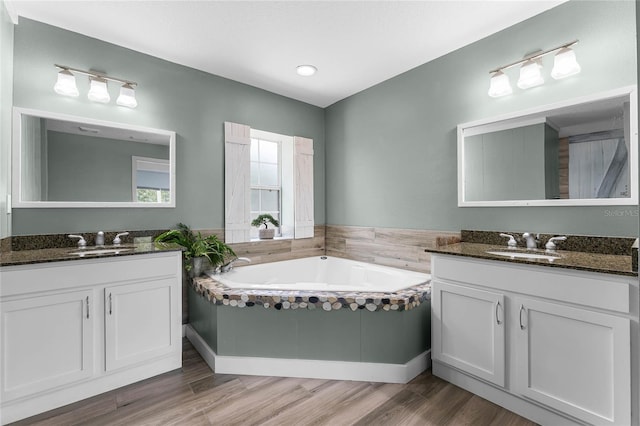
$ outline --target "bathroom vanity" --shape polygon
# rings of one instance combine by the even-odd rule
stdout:
[[[69,249],[43,250],[45,257],[37,261],[1,267],[0,308],[2,323],[0,334],[1,353],[0,378],[1,420],[3,424],[24,418],[181,367],[181,289],[182,267],[181,251],[139,250],[132,248],[127,255],[89,255],[73,260],[63,260],[55,257],[56,250],[62,252]],[[3,261],[11,262],[13,256],[7,255]],[[15,257],[26,256],[15,251]]]
[[[628,268],[615,272],[578,270],[570,267],[570,254],[560,254],[560,265],[548,260],[525,261],[493,259],[491,255],[471,255],[474,244],[461,243],[432,253],[432,357],[434,374],[541,424],[632,424],[632,404],[637,384],[632,384],[632,355],[637,349],[638,305],[638,281],[631,269],[630,256],[616,256],[630,260]],[[575,254],[576,258],[597,258],[598,254]],[[487,245],[478,244],[479,252],[486,253]]]

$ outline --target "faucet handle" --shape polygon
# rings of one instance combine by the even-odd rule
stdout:
[[[69,234],[68,237],[71,238],[77,238],[78,240],[77,246],[82,248],[86,247],[86,241],[82,235]]]
[[[502,237],[509,238],[508,242],[507,243],[508,247],[516,247],[517,245],[517,243],[513,235],[504,233],[503,233],[498,234]]]
[[[118,233],[114,239],[113,242],[114,245],[118,245],[121,244],[122,241],[120,237],[129,235],[129,232],[124,232],[122,233]]]
[[[546,250],[555,250],[556,246],[555,242],[564,241],[566,241],[567,237],[565,236],[559,236],[557,237],[553,237],[549,239],[545,246]]]

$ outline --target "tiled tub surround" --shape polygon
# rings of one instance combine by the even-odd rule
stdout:
[[[518,238],[518,247],[514,249],[508,248],[506,244],[507,239],[499,236],[500,231],[461,231],[461,243],[448,244],[426,249],[429,252],[516,263],[538,265],[553,267],[630,276],[637,276],[638,272],[633,270],[632,259],[632,248],[635,238],[567,235],[567,240],[560,243],[557,250],[553,254],[559,258],[552,261],[541,259],[512,258],[490,254],[486,251],[515,251],[545,254],[544,244],[555,234],[540,234],[540,241],[538,245],[542,249],[532,250],[527,250]],[[505,232],[520,238],[522,233]]]
[[[430,286],[428,282],[391,293],[369,292],[350,292],[231,289],[209,277],[194,278],[189,294],[190,324],[187,328],[187,335],[194,345],[216,372],[232,374],[246,374],[406,383],[428,367],[430,332]]]
[[[195,292],[214,304],[240,308],[261,307],[266,309],[283,310],[294,310],[301,309],[330,311],[344,309],[354,311],[358,310],[379,311],[403,311],[410,310],[429,300],[430,290],[429,282],[392,293],[368,292],[347,292],[284,290],[265,290],[231,289],[209,277],[200,277],[193,280],[193,288]]]
[[[430,273],[430,255],[425,249],[435,247],[438,239],[446,241],[459,241],[460,233],[430,230],[369,227],[326,225],[326,255],[339,257],[427,273]]]

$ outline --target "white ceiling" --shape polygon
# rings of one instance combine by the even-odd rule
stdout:
[[[325,107],[353,94],[554,7],[567,0],[473,1],[446,0],[436,1],[207,1],[93,1],[89,0],[57,1],[5,0],[10,11],[14,14],[63,28],[180,64],[221,76],[315,105]],[[312,77],[299,77],[294,70],[299,64],[313,64],[320,70]],[[139,81],[141,89],[145,81]]]

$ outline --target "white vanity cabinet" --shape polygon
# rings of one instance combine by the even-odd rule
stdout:
[[[533,420],[542,424],[570,424],[631,425],[631,322],[637,323],[637,280],[630,277],[443,255],[432,255],[432,354],[434,374]]]
[[[95,313],[92,313],[93,291],[89,290],[75,291],[14,300],[1,303],[2,321],[1,339],[2,345],[2,400],[10,400],[47,390],[91,377],[93,373],[93,352],[95,337],[93,326]]]
[[[499,386],[505,386],[505,337],[504,314],[504,295],[491,291],[475,289],[467,286],[455,285],[443,282],[432,285],[432,311],[434,316],[438,318],[442,327],[434,327],[433,331],[432,358],[439,360]]]
[[[105,371],[111,371],[145,361],[150,358],[170,353],[175,350],[176,345],[180,346],[180,336],[174,336],[171,324],[172,318],[176,313],[176,308],[172,304],[176,302],[175,285],[175,279],[162,279],[149,282],[145,282],[109,287],[104,289],[106,303],[105,322],[105,348],[106,352]]]
[[[167,252],[4,267],[0,268],[0,402],[1,423],[5,424],[181,367],[181,289],[182,265],[181,252]]]

